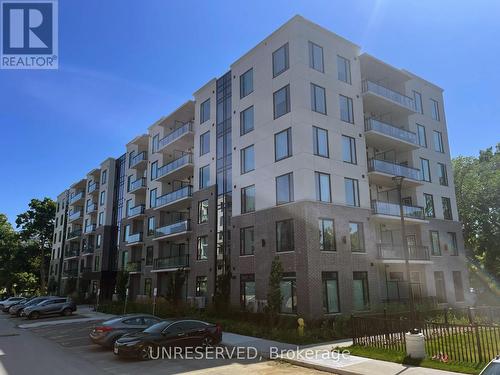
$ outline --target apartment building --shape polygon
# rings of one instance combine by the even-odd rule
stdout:
[[[393,67],[361,51],[357,45],[297,15],[232,64],[229,71],[198,89],[193,98],[149,127],[147,132],[128,142],[120,171],[122,183],[104,212],[103,222],[87,210],[77,215],[81,202],[99,203],[88,198],[90,182],[105,170],[117,170],[103,165],[69,188],[68,234],[66,247],[71,248],[73,231],[84,228],[82,245],[96,243],[92,262],[104,256],[97,252],[97,230],[104,222],[115,227],[114,244],[106,258],[115,257],[105,268],[110,271],[107,290],[112,290],[114,270],[129,271],[129,298],[148,299],[157,291],[157,296],[185,299],[200,306],[211,303],[217,290],[230,286],[230,304],[259,312],[266,304],[268,280],[273,258],[278,257],[283,265],[282,292],[282,312],[310,317],[370,310],[384,302],[407,300],[410,288],[415,298],[433,298],[444,304],[466,304],[468,281],[461,228],[458,217],[441,88],[409,72]],[[75,259],[70,251],[64,262],[66,271],[89,266],[81,252]],[[410,275],[405,269],[405,248],[410,262]],[[400,215],[400,201],[403,205],[404,237]]]

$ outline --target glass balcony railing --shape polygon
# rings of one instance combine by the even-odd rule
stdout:
[[[142,262],[140,261],[130,261],[132,262],[128,262],[126,268],[127,272],[141,272],[142,264]]]
[[[399,204],[395,203],[385,202],[373,200],[371,204],[373,214],[378,214],[391,216],[400,217],[400,208]],[[424,213],[424,208],[419,206],[413,206],[403,205],[403,216],[407,218],[411,218],[416,219],[425,220]]]
[[[156,207],[158,207],[163,206],[184,198],[192,196],[192,186],[189,185],[169,193],[163,195],[159,197],[157,197],[156,202]]]
[[[84,233],[90,233],[96,230],[96,224],[94,223],[90,224],[88,224],[84,229]]]
[[[377,243],[378,253],[378,259],[395,260],[405,260],[404,247],[401,245],[393,244],[389,243]],[[430,260],[429,252],[427,246],[409,245],[408,248],[408,260]]]
[[[84,197],[84,191],[79,191],[72,195],[69,199],[69,203],[70,205],[78,201]]]
[[[85,266],[81,268],[80,273],[88,273],[93,272],[93,268],[90,266]]]
[[[362,83],[362,92],[371,92],[384,97],[412,111],[416,112],[415,104],[413,99],[395,91],[374,82],[365,79]]]
[[[98,183],[94,181],[95,182],[90,183],[88,187],[88,192],[89,194],[94,192],[98,190]]]
[[[88,213],[92,213],[97,211],[98,207],[96,203],[92,203],[88,205],[87,204],[86,211]]]
[[[142,205],[137,205],[128,209],[128,211],[127,216],[130,217],[144,214],[145,209],[145,205],[141,204]]]
[[[79,248],[72,248],[65,250],[64,255],[65,259],[66,258],[76,257],[79,256],[80,252]]]
[[[388,174],[394,176],[401,176],[417,181],[421,181],[420,170],[414,168],[399,164],[384,160],[376,159],[368,159],[368,172],[379,172]]]
[[[78,275],[78,269],[74,268],[76,269],[69,269],[63,270],[63,275],[66,277],[77,277]]]
[[[174,256],[170,257],[158,258],[154,259],[154,263],[153,268],[154,270],[169,269],[174,268],[189,267],[189,254],[184,255]]]
[[[164,226],[156,229],[154,235],[156,237],[162,237],[184,232],[189,231],[190,229],[190,220],[185,220],[183,221]]]
[[[157,179],[164,176],[177,169],[183,166],[191,163],[192,165],[193,161],[192,154],[186,154],[179,158],[172,161],[172,162],[168,163],[157,169]]]
[[[128,192],[132,192],[144,187],[146,187],[146,180],[145,176],[130,182],[128,189]]]
[[[82,248],[82,254],[93,254],[95,249],[93,245],[89,244],[85,244]]]
[[[141,162],[147,160],[147,156],[145,151],[143,151],[141,152],[129,159],[129,168],[132,168],[139,164]]]
[[[407,142],[417,145],[417,135],[414,133],[407,130],[396,127],[391,125],[372,118],[366,118],[365,121],[365,131],[369,131],[371,130],[376,131],[385,135],[393,137],[401,140]]]
[[[78,211],[74,211],[69,213],[68,216],[68,220],[71,221],[76,220],[82,217],[83,215],[83,213],[81,209],[79,207]]]
[[[171,132],[158,141],[158,142],[155,148],[157,152],[158,151],[162,149],[167,145],[174,141],[174,140],[191,131],[192,131],[192,124],[191,122],[187,122],[181,126]]]
[[[126,238],[126,242],[129,244],[138,243],[143,241],[143,232],[137,232],[139,233],[131,234]]]
[[[69,239],[79,237],[82,235],[82,229],[75,229],[69,232],[68,231],[67,239]]]

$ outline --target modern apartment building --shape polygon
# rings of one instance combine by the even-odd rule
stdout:
[[[258,312],[266,304],[268,280],[273,259],[278,256],[283,266],[282,293],[282,312],[309,317],[369,310],[386,301],[407,300],[410,287],[415,298],[433,297],[440,303],[463,304],[467,301],[468,280],[461,227],[458,217],[441,88],[409,72],[395,68],[361,51],[357,45],[297,15],[231,65],[229,71],[195,91],[194,97],[127,144],[120,168],[113,166],[118,161],[110,159],[69,188],[68,232],[63,272],[75,272],[81,282],[87,279],[111,292],[115,270],[129,271],[129,298],[150,298],[156,287],[158,296],[182,298],[202,306],[212,301],[217,289],[225,288],[224,280],[230,284],[230,304]],[[399,201],[403,203],[405,234],[403,239]],[[405,269],[405,247],[409,250],[410,276]],[[102,180],[105,169],[108,173],[108,182]],[[89,187],[97,181],[97,193]],[[90,243],[92,255],[84,253]],[[95,267],[84,279],[88,267]],[[109,196],[101,202],[103,192]]]

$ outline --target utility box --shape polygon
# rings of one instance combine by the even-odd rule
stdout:
[[[421,333],[414,334],[409,332],[405,334],[406,348],[407,355],[413,358],[417,359],[421,359],[425,358],[425,336]]]

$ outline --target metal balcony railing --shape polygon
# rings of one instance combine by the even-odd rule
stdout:
[[[369,131],[372,130],[397,139],[417,145],[417,137],[416,133],[411,132],[407,130],[399,128],[372,118],[365,118],[365,131]]]
[[[192,187],[193,186],[189,185],[161,196],[156,198],[156,207],[163,206],[184,198],[192,196]]]
[[[156,270],[187,267],[189,266],[189,254],[182,255],[169,257],[158,258],[154,259],[153,269]]]
[[[167,175],[171,172],[183,166],[188,164],[192,164],[193,162],[192,154],[186,154],[177,159],[173,160],[173,161],[168,163],[157,169],[157,175],[156,179],[160,178]]]
[[[368,159],[368,172],[379,172],[388,174],[394,176],[400,176],[417,181],[421,181],[421,174],[419,169],[414,168],[399,164],[384,160],[376,159]]]
[[[410,110],[415,112],[416,110],[415,104],[413,99],[407,96],[376,83],[369,80],[364,80],[362,83],[362,93],[371,92],[384,97]]]
[[[186,123],[171,132],[158,141],[158,142],[156,146],[156,151],[159,151],[172,142],[176,139],[189,132],[192,131],[192,122],[188,122]]]
[[[389,243],[377,243],[378,255],[378,259],[393,260],[405,260],[404,249],[402,245],[393,244]],[[429,252],[428,247],[424,246],[414,245],[408,245],[408,260],[430,260]]]
[[[155,230],[154,236],[158,238],[159,237],[167,236],[188,231],[190,230],[190,220],[185,220],[180,222],[179,222],[160,227]]]
[[[373,200],[371,204],[373,214],[378,214],[391,216],[400,217],[400,208],[399,204],[395,203],[385,202]],[[403,216],[409,218],[425,220],[424,213],[424,208],[419,206],[413,206],[403,205]]]
[[[148,159],[145,151],[143,151],[141,152],[129,159],[129,168],[133,168],[134,167],[141,162]]]

